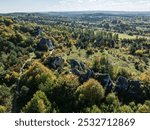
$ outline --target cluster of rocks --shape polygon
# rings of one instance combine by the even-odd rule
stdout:
[[[136,80],[129,80],[126,78],[122,76],[119,76],[116,81],[116,84],[115,91],[119,93],[119,92],[124,91],[126,91],[130,89],[131,88],[132,89],[136,89],[134,88],[139,89],[140,87],[140,81]]]
[[[87,68],[85,64],[74,59],[70,59],[69,62],[71,68],[70,72],[78,76],[81,83],[85,82],[91,78],[93,78],[100,82],[101,84],[105,89],[107,93],[111,92],[112,91],[116,91],[114,92],[120,93],[124,91],[128,91],[130,94],[130,90],[139,90],[141,85],[139,80],[130,80],[122,76],[119,76],[115,82],[115,85],[114,85],[110,75],[108,74],[104,74],[96,73],[95,74],[93,70]],[[47,57],[46,64],[51,68],[57,70],[61,70],[64,66],[64,59],[61,57],[49,57],[48,59]]]
[[[71,59],[70,62],[71,68],[71,72],[76,75],[79,76],[79,79],[81,83],[85,82],[86,81],[92,77],[94,76],[94,72],[90,69],[86,69],[86,67],[84,63],[82,62],[78,62],[77,60]]]
[[[38,50],[42,51],[53,50],[54,48],[52,41],[50,39],[42,38],[38,44],[37,46]]]
[[[70,63],[72,70],[73,68],[77,68],[79,70],[85,70],[85,64],[82,62],[78,62],[77,60],[73,59],[72,60],[71,58]]]
[[[48,57],[45,62],[45,64],[49,66],[51,69],[60,70],[64,67],[64,59],[61,57],[55,56],[57,57]]]
[[[115,89],[115,93],[116,91],[119,97],[124,97],[122,98],[128,101],[134,101],[132,100],[136,101],[139,101],[144,97],[140,95],[142,94],[141,84],[139,80],[130,80],[122,76],[120,76],[116,81]]]
[[[113,83],[109,74],[102,74],[98,73],[94,75],[96,76],[94,78],[100,82],[103,87],[104,87],[107,92],[110,92],[111,91],[113,87]]]
[[[134,90],[139,90],[141,85],[140,82],[141,81],[135,80],[130,80],[122,76],[119,76],[115,82],[115,85],[114,85],[110,75],[108,74],[106,74],[94,73],[94,71],[90,69],[86,69],[86,67],[84,63],[83,62],[79,62],[76,60],[72,59],[71,61],[70,59],[71,71],[72,73],[78,76],[79,76],[80,82],[82,83],[86,81],[91,78],[93,78],[100,82],[103,87],[105,88],[106,92],[109,92],[114,91],[118,93],[121,93],[123,91],[129,91],[129,93],[131,89]]]

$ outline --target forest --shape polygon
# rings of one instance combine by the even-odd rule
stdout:
[[[0,14],[0,113],[150,113],[150,17],[149,13],[111,12],[53,12],[49,13],[20,13]]]

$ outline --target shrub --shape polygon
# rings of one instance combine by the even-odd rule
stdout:
[[[135,103],[136,102],[130,102],[129,105],[134,112],[138,111],[137,110],[137,107]]]
[[[124,105],[120,107],[119,110],[120,113],[133,113],[133,111],[130,106]]]
[[[55,85],[51,90],[48,95],[49,99],[50,99],[54,102],[55,102],[58,107],[61,113],[62,112],[74,112],[76,111],[75,104],[76,106],[75,101],[75,92],[79,85],[80,85],[79,80],[77,76],[72,74],[68,74],[66,75],[61,75],[58,79],[58,80]]]
[[[76,93],[78,100],[79,104],[83,104],[81,105],[85,106],[99,104],[104,97],[104,93],[105,93],[103,88],[101,84],[97,81],[93,79],[89,79],[89,80],[79,87],[78,88],[76,92]]]
[[[52,71],[50,70],[42,64],[39,62],[34,62],[32,66],[22,75],[21,80],[21,86],[22,84],[28,86],[30,89],[31,87],[31,86],[37,89],[40,84],[45,82],[47,79],[48,78],[50,78],[53,82],[56,78]]]
[[[11,103],[12,97],[11,96],[10,89],[8,87],[1,85],[0,86],[0,106],[3,106],[1,109],[3,108],[4,111],[4,107],[6,111],[10,111],[12,106]]]
[[[86,53],[88,57],[89,56],[91,55],[94,54],[94,50],[90,48],[91,49],[88,49]]]
[[[42,64],[38,62],[34,62],[32,66],[22,75],[20,80],[18,84],[18,88],[19,96],[17,99],[17,103],[16,107],[17,106],[19,110],[29,101],[30,101],[32,97],[35,92],[41,89],[41,84],[46,84],[46,82],[51,83],[48,85],[53,85],[56,79],[56,78],[52,71],[50,70]],[[27,93],[22,94],[23,86],[26,86],[26,89],[24,90],[28,90]]]
[[[24,108],[23,106],[22,112],[29,113],[42,113],[53,112],[51,103],[49,101],[46,96],[44,92],[40,91],[37,91],[34,95],[32,99],[31,98],[31,102],[30,100]]]
[[[136,55],[141,56],[143,55],[144,51],[142,50],[136,50],[135,53]]]
[[[96,105],[92,105],[91,107],[88,107],[84,109],[84,112],[87,113],[101,113],[101,112],[100,108]]]
[[[144,104],[145,105],[138,104],[138,108],[137,112],[140,113],[149,113],[150,111],[149,112],[149,107],[148,106]]]
[[[140,76],[140,80],[144,82],[145,85],[150,86],[150,71],[147,70],[147,71],[141,74]]]
[[[5,113],[7,110],[8,109],[4,106],[0,105],[0,113]]]
[[[111,77],[114,77],[114,69],[112,64],[109,60],[107,56],[103,55],[103,56],[99,58],[100,57],[95,57],[94,61],[93,62],[93,67],[92,67],[95,72],[103,73],[107,73],[110,74]]]
[[[122,68],[119,68],[117,73],[117,77],[122,76],[127,78],[131,78],[132,77],[132,73],[130,72],[129,71],[127,68],[120,67]]]
[[[118,97],[114,94],[116,93],[109,93],[106,98],[105,101],[101,106],[102,113],[103,112],[112,112],[113,113],[118,112],[119,107],[120,105]]]

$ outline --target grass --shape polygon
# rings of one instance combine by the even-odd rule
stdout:
[[[135,36],[131,36],[127,34],[123,34],[119,33],[119,39],[134,39],[138,36],[133,35]]]

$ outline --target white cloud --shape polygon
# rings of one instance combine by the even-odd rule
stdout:
[[[17,0],[0,0],[1,4],[0,5],[0,12],[21,12],[26,11],[30,12],[35,11],[73,11],[79,11],[83,10],[83,11],[87,10],[91,10],[108,11],[144,11],[150,11],[150,0],[27,0],[23,1]]]
[[[60,11],[64,10],[65,11],[69,10],[73,11],[86,10],[106,10],[110,11],[108,10],[119,11],[150,11],[150,0],[75,0],[77,1],[71,0],[61,0],[60,3],[60,5],[55,5],[53,9],[54,10]]]

